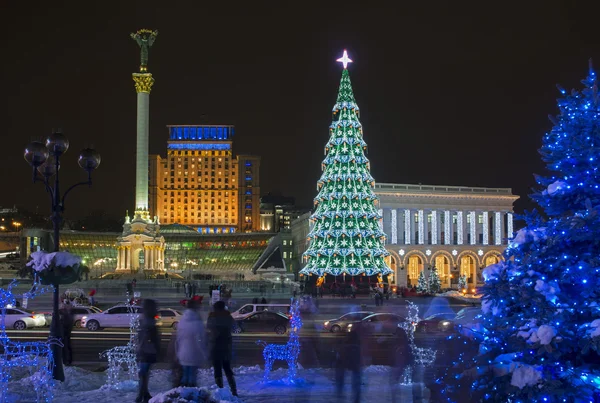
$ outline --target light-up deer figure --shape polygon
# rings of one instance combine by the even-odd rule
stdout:
[[[36,381],[32,382],[38,402],[51,402],[53,398],[52,389],[54,382],[52,378],[52,369],[55,364],[50,345],[57,344],[63,345],[59,339],[52,339],[42,342],[21,342],[11,341],[6,333],[5,322],[5,315],[10,306],[15,306],[18,297],[30,299],[53,288],[40,286],[36,279],[31,289],[25,293],[15,296],[12,289],[17,285],[16,279],[12,281],[6,289],[0,289],[0,345],[2,349],[0,356],[0,403],[5,403],[9,400],[8,391],[8,383],[11,378],[11,371],[16,368],[27,368],[31,377],[37,373]]]
[[[287,361],[288,367],[288,381],[292,382],[296,381],[297,373],[297,362],[300,350],[299,333],[302,323],[300,316],[299,301],[292,298],[290,312],[291,316],[290,323],[290,334],[289,341],[285,344],[271,344],[258,340],[256,343],[264,346],[263,355],[265,363],[264,381],[268,381],[269,377],[274,361],[279,360]]]
[[[139,315],[133,301],[127,292],[127,306],[130,318],[130,339],[127,345],[121,346],[116,346],[100,353],[100,358],[107,358],[108,362],[107,379],[107,385],[113,386],[123,380],[120,377],[121,368],[125,366],[129,381],[137,379],[137,373],[138,367],[136,358],[137,342],[137,330],[139,326]]]

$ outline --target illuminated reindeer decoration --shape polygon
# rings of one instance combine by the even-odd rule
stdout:
[[[290,311],[291,316],[290,323],[290,334],[289,341],[285,344],[267,344],[266,342],[258,340],[256,343],[264,346],[263,355],[265,362],[264,382],[268,381],[269,377],[274,361],[279,360],[287,361],[288,367],[288,382],[295,382],[297,375],[297,362],[300,350],[299,333],[302,323],[300,316],[299,301],[292,299]]]
[[[60,340],[53,338],[43,342],[17,342],[9,340],[5,327],[5,320],[6,310],[11,306],[16,305],[17,298],[13,293],[13,288],[18,283],[14,279],[6,289],[0,289],[0,345],[2,349],[0,356],[0,403],[6,403],[8,399],[8,383],[11,378],[11,371],[16,368],[28,368],[29,375],[32,376],[37,373],[33,386],[36,393],[37,402],[51,402],[53,398],[52,389],[54,383],[52,377],[52,369],[54,365],[54,361],[50,345],[57,344],[63,345]],[[40,288],[36,277],[32,288],[19,297],[30,299],[47,291],[52,288]]]
[[[134,299],[129,298],[129,293],[127,293],[127,301],[126,305],[130,316],[130,339],[127,345],[123,346],[116,346],[100,353],[100,358],[107,358],[108,362],[107,379],[107,385],[114,386],[121,381],[120,376],[121,368],[125,366],[128,380],[136,380],[138,368],[136,357],[137,343],[137,330],[139,326],[139,315],[135,312]]]

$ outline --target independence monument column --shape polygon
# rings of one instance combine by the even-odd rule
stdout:
[[[132,74],[137,94],[137,134],[136,159],[135,216],[139,216],[146,221],[150,221],[150,216],[148,208],[148,168],[149,160],[148,156],[149,142],[149,109],[150,93],[154,80],[147,67],[149,50],[158,35],[158,31],[153,31],[145,29],[141,29],[135,33],[130,34],[131,38],[135,40],[139,46],[141,51],[141,58],[139,72]]]

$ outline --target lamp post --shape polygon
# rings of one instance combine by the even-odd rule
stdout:
[[[69,149],[69,142],[66,136],[57,130],[47,137],[45,143],[37,141],[32,142],[25,148],[24,155],[25,160],[32,166],[32,176],[33,182],[42,182],[51,197],[52,214],[51,219],[53,224],[54,240],[54,252],[59,252],[60,225],[62,221],[62,216],[66,196],[76,187],[82,185],[92,185],[91,174],[100,164],[101,158],[98,152],[90,148],[83,149],[80,153],[78,159],[78,165],[88,173],[87,181],[77,183],[68,188],[61,198],[59,176],[60,158]],[[53,312],[49,338],[60,338],[59,297],[59,283],[53,284],[54,288],[53,297]],[[62,381],[65,379],[62,362],[62,346],[52,343],[52,353],[54,358],[53,379]],[[53,175],[55,181],[51,181]]]

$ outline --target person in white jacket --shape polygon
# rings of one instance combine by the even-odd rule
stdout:
[[[206,353],[206,346],[205,327],[199,311],[199,303],[195,300],[190,300],[187,305],[187,309],[179,323],[176,334],[177,340],[176,349],[179,362],[182,367],[183,376],[182,377],[181,386],[196,387],[197,372],[198,368],[204,364]]]

